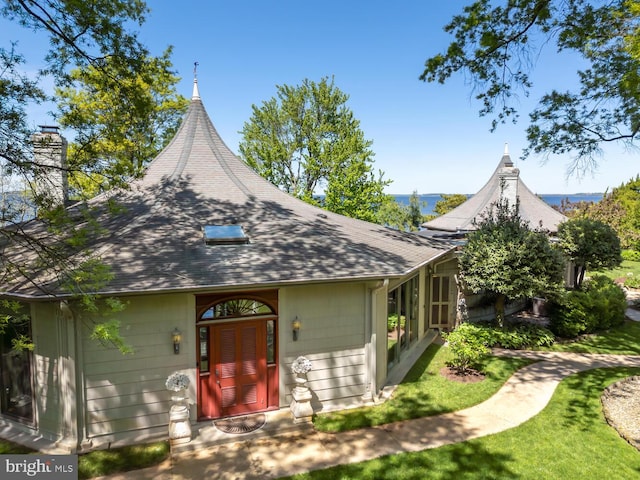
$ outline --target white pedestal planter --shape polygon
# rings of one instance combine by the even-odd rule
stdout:
[[[169,416],[169,437],[171,445],[187,443],[190,442],[192,433],[190,424],[189,407],[185,396],[177,395],[172,397],[173,404],[170,409]]]
[[[306,386],[306,378],[296,377],[296,385],[292,390],[292,395],[293,399],[290,405],[290,408],[294,418],[294,423],[306,423],[311,421],[313,413],[313,410],[311,404],[312,395],[308,386]]]
[[[308,386],[306,385],[307,379],[306,375],[312,369],[312,362],[303,356],[299,356],[292,364],[291,369],[296,385],[292,390],[292,400],[290,408],[294,418],[294,423],[304,423],[312,421],[313,410],[311,406],[312,395]]]

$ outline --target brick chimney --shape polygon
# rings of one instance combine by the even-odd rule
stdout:
[[[67,140],[60,135],[58,126],[39,125],[41,131],[31,136],[34,150],[35,174],[35,188],[36,194],[48,197],[52,205],[65,205],[68,201],[67,155]]]

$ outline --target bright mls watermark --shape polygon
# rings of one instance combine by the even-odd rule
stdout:
[[[65,480],[78,480],[78,459],[77,455],[39,455],[0,455],[0,479],[5,480],[32,479]]]

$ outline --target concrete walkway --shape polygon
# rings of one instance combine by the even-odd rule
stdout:
[[[227,479],[272,479],[308,471],[323,469],[340,464],[364,461],[385,455],[419,451],[490,435],[515,427],[535,416],[547,405],[560,381],[571,374],[595,368],[622,366],[640,367],[640,356],[633,356],[497,350],[497,355],[530,358],[538,361],[517,371],[496,394],[481,404],[456,412],[335,434],[322,433],[311,430],[292,432],[276,437],[254,439],[174,454],[172,458],[159,466],[107,477],[111,480],[134,479],[138,480]]]
[[[293,474],[322,469],[341,464],[359,462],[386,455],[418,451],[464,441],[500,432],[517,426],[536,415],[547,405],[560,381],[569,375],[582,371],[601,367],[630,366],[640,367],[640,356],[592,355],[567,353],[496,351],[498,355],[528,357],[539,361],[517,371],[494,396],[479,405],[452,413],[335,434],[330,434],[311,431],[217,446],[173,455],[172,460],[155,467],[107,477],[112,480],[121,479],[177,480],[188,479],[274,479]]]

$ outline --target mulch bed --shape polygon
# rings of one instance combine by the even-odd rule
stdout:
[[[458,382],[463,383],[475,383],[480,382],[485,379],[485,375],[475,370],[470,369],[463,373],[454,368],[448,367],[444,367],[440,370],[440,374],[449,380]]]

